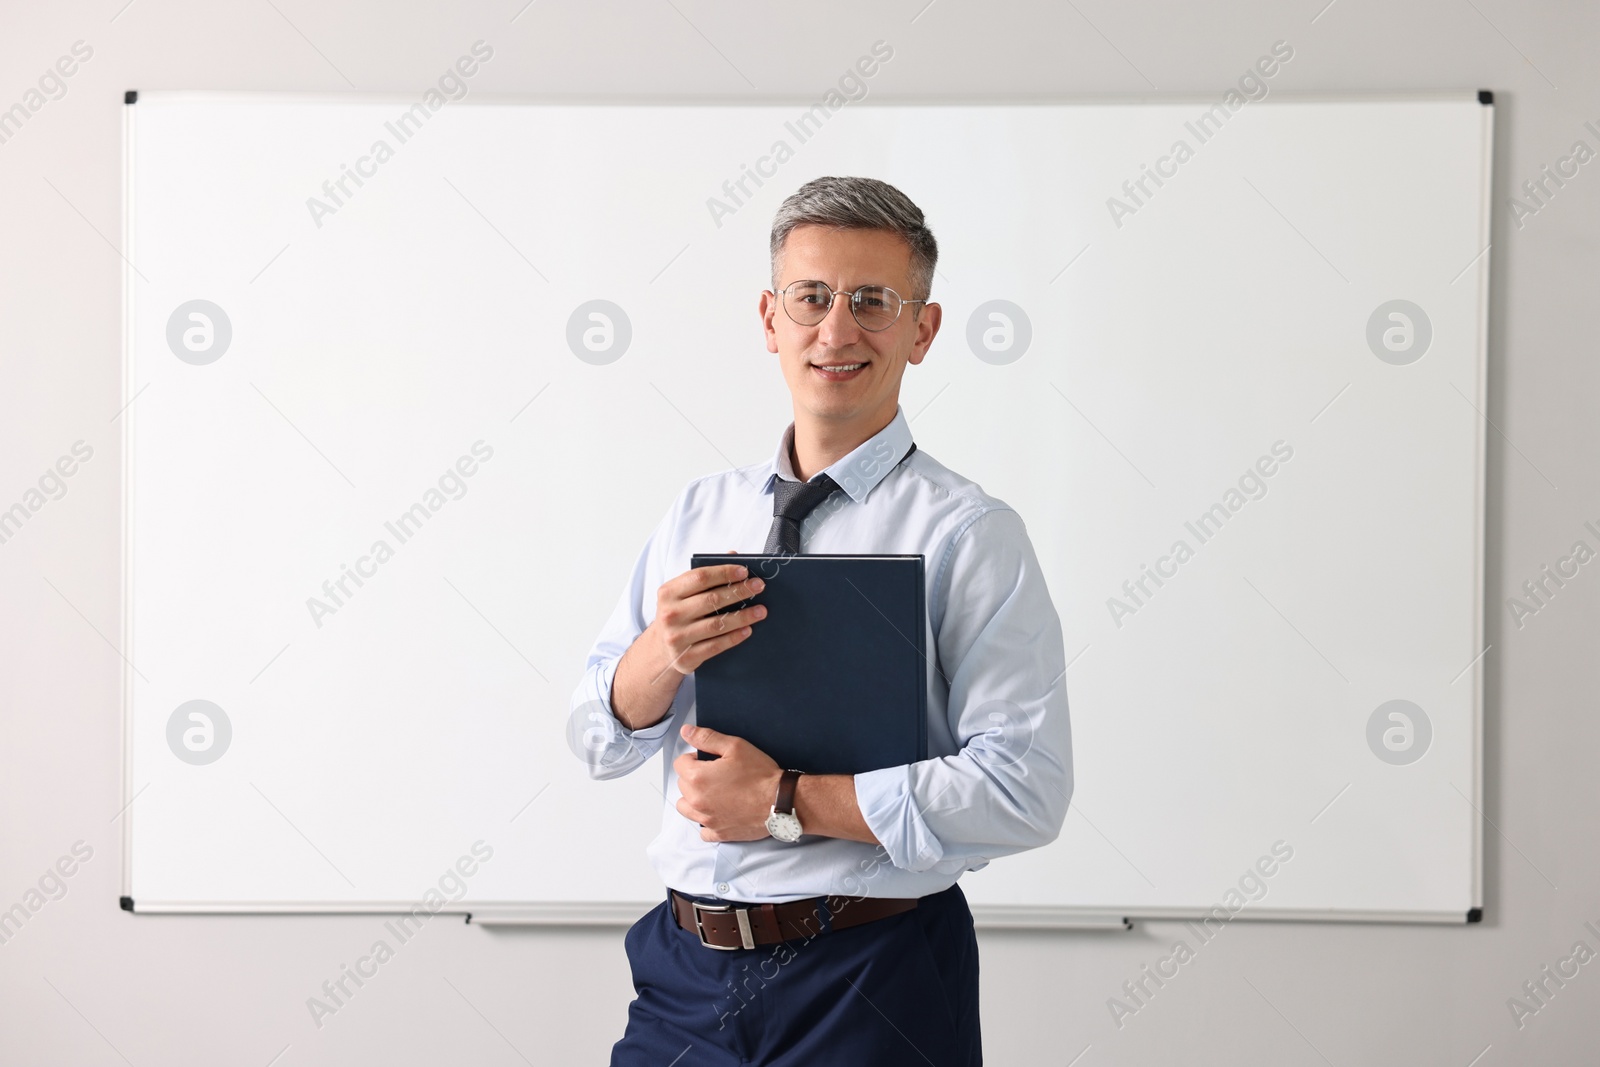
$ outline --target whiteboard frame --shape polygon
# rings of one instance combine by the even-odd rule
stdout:
[[[130,418],[121,418],[121,486],[119,520],[121,687],[119,715],[122,737],[120,906],[127,912],[154,914],[407,914],[410,902],[211,902],[135,901],[132,894],[133,743],[132,584]],[[1345,922],[1399,924],[1452,924],[1481,922],[1484,897],[1484,690],[1487,492],[1487,435],[1482,412],[1476,422],[1473,605],[1473,644],[1482,650],[1471,664],[1472,760],[1471,801],[1476,813],[1469,845],[1472,909],[1467,912],[1244,908],[1231,918],[1270,922]],[[1273,93],[1272,100],[1295,103],[1458,101],[1470,95],[1481,107],[1483,153],[1480,162],[1479,259],[1475,347],[1477,397],[1487,406],[1490,276],[1493,216],[1494,100],[1488,89],[1423,92]],[[975,924],[984,929],[1130,930],[1133,920],[1176,921],[1204,919],[1205,912],[1166,908],[1094,909],[974,904]],[[627,926],[655,903],[579,903],[486,901],[438,910],[486,926]],[[133,297],[135,248],[132,208],[137,190],[133,164],[137,134],[137,90],[125,95],[122,126],[121,241],[121,417],[135,400],[130,372],[136,329]],[[519,105],[702,106],[731,107],[810,106],[814,99],[793,94],[728,98],[699,95],[526,95],[478,94],[473,106]],[[1216,92],[1140,94],[967,97],[923,94],[913,98],[874,97],[872,107],[985,106],[1000,107],[1212,103]],[[234,100],[304,104],[411,103],[414,97],[404,93],[255,92],[180,90],[159,92],[162,97],[196,102]]]

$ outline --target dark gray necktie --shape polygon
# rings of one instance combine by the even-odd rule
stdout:
[[[774,516],[764,553],[770,555],[800,555],[800,525],[813,509],[840,487],[830,476],[823,474],[808,483],[779,478],[774,483]]]
[[[813,509],[841,487],[826,474],[817,476],[815,481],[804,483],[778,477],[774,483],[774,518],[763,554],[769,555],[800,555],[800,525]],[[896,467],[918,449],[914,442],[902,456]]]

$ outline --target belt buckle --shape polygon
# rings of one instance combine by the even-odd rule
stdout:
[[[756,947],[749,918],[749,909],[729,904],[717,905],[708,905],[691,900],[691,907],[695,922],[696,932],[703,946],[720,951],[734,951],[741,947],[752,950]],[[726,914],[732,912],[735,916],[743,946],[724,946],[711,943],[707,938],[702,919],[702,913]]]

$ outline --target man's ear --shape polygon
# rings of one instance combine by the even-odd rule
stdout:
[[[773,323],[773,317],[778,307],[778,299],[775,293],[769,290],[764,290],[759,301],[758,309],[762,322],[768,352],[776,354],[779,350],[777,345],[776,332]]]
[[[942,307],[936,303],[922,304],[922,310],[917,320],[917,339],[914,344],[912,352],[908,355],[907,362],[912,365],[920,364],[925,357],[930,346],[940,327],[942,320]]]

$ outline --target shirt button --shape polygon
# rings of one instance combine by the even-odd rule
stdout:
[[[731,890],[730,884],[726,882],[719,882],[716,886],[716,891],[719,896],[727,896]]]

